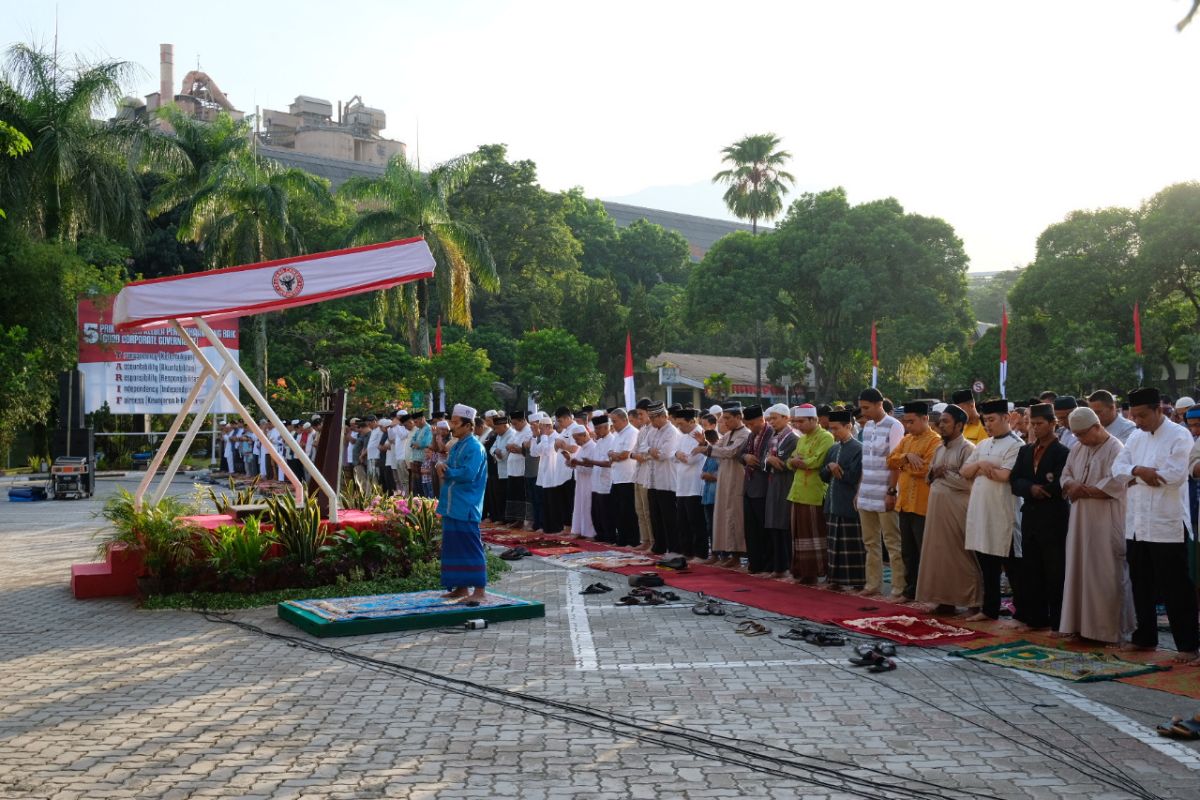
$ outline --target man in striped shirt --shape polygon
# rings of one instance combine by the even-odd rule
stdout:
[[[902,598],[907,579],[902,554],[902,544],[896,509],[895,479],[887,464],[888,455],[900,444],[904,434],[902,423],[885,412],[883,395],[876,388],[868,388],[859,395],[859,408],[865,419],[862,435],[862,478],[856,499],[867,557],[866,585],[860,594],[865,597],[879,597],[882,593],[882,542],[888,549],[892,571],[892,599]]]

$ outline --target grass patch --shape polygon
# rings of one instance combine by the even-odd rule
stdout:
[[[436,559],[416,563],[409,575],[402,577],[387,577],[358,581],[340,580],[335,584],[305,588],[293,588],[249,594],[196,592],[151,596],[143,600],[142,608],[154,610],[170,609],[191,610],[232,610],[272,606],[287,600],[401,593],[441,589],[440,563]],[[509,564],[487,551],[488,584],[496,581],[511,568]]]

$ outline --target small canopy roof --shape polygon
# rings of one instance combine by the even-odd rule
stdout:
[[[157,326],[172,320],[232,318],[285,309],[387,288],[432,276],[435,263],[426,241],[414,238],[197,273],[132,282],[123,288],[114,302],[113,320],[117,331]]]

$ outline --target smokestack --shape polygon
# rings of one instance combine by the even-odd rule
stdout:
[[[160,104],[164,105],[173,101],[174,95],[173,56],[173,44],[160,44]]]

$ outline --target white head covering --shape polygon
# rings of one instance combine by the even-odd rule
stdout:
[[[944,412],[947,408],[947,404],[943,402],[939,402],[934,404],[931,409],[935,413],[939,414]]]
[[[298,425],[300,424],[300,420],[298,419],[293,419],[290,424],[294,426]]]
[[[1010,401],[1007,405],[1008,407],[1008,412],[1011,413],[1015,410],[1015,403],[1014,403]]]
[[[774,414],[786,417],[790,416],[790,409],[785,403],[776,403],[767,408],[765,414]]]
[[[1192,397],[1184,396],[1176,400],[1174,406],[1175,410],[1185,410],[1196,404],[1196,402]]]
[[[439,429],[449,429],[449,424],[446,419],[441,419],[437,421],[436,427]]]
[[[818,415],[816,407],[811,404],[804,404],[794,407],[791,411],[791,416],[798,418],[817,418]]]
[[[708,409],[708,413],[715,416],[720,416],[723,411],[722,407],[718,404],[715,404]]]
[[[1077,433],[1087,430],[1100,423],[1098,416],[1089,406],[1081,406],[1073,410],[1068,417],[1068,424],[1072,432]]]
[[[313,426],[311,422],[305,422],[302,427],[303,430],[311,430]]]
[[[386,417],[378,420],[378,427],[382,428],[386,428],[392,424],[391,420]]]
[[[574,423],[566,429],[566,434],[573,436],[582,433],[587,433],[587,430],[584,426],[577,423]]]
[[[606,412],[605,409],[595,409],[591,415],[591,420],[602,416],[606,416]]]
[[[475,408],[460,403],[454,405],[450,416],[454,416],[469,420],[474,420],[477,412]]]
[[[498,412],[495,410],[488,409],[490,410],[485,411],[484,416],[486,419],[490,419],[496,416]]]

